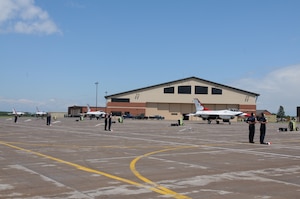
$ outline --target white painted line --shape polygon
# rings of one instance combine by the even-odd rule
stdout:
[[[38,175],[41,179],[47,182],[49,182],[53,184],[58,187],[66,187],[74,191],[74,195],[75,194],[81,197],[88,198],[92,198],[87,195],[74,189],[73,188],[59,182],[50,177],[44,175],[28,168],[22,165],[18,165],[20,164],[16,165],[11,165],[10,168],[15,169],[21,170],[29,173],[32,174]]]

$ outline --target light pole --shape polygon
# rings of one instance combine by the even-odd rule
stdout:
[[[106,102],[105,111],[107,114],[107,98],[106,97],[108,92],[106,90],[105,94]]]
[[[100,83],[96,82],[95,81],[96,87],[96,112],[97,110],[97,105],[98,91],[98,84]]]

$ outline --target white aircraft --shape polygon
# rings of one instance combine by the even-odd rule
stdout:
[[[219,124],[219,121],[217,120],[221,119],[224,121],[222,122],[227,122],[230,124],[231,124],[230,119],[232,119],[237,116],[246,117],[249,115],[247,114],[237,110],[210,110],[201,105],[201,103],[196,97],[194,100],[196,111],[195,113],[188,114],[188,116],[197,116],[202,118],[203,120],[207,120],[210,125],[211,121],[212,120],[216,120],[216,123]]]
[[[92,120],[92,117],[96,117],[98,120],[101,116],[102,118],[106,113],[102,111],[91,111],[89,104],[87,104],[87,109],[86,116],[89,116]]]
[[[38,107],[36,107],[36,111],[37,110],[35,114],[37,118],[38,117],[43,117],[47,115],[47,112],[43,111],[39,111]]]
[[[12,113],[9,114],[12,115],[16,115],[20,117],[24,115],[26,113],[22,112],[19,112],[14,109],[16,108],[12,108]]]

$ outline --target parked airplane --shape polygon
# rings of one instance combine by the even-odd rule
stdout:
[[[86,116],[89,116],[92,120],[92,117],[96,117],[98,120],[101,116],[102,118],[106,113],[102,111],[91,111],[89,104],[87,104],[87,109]]]
[[[20,117],[24,115],[26,113],[22,112],[19,112],[14,109],[16,108],[12,108],[12,113],[8,113],[11,115],[16,115]]]
[[[195,113],[188,114],[188,116],[196,116],[200,117],[204,120],[207,120],[210,125],[211,121],[212,120],[216,120],[217,124],[219,124],[219,121],[217,120],[221,119],[224,121],[222,122],[227,122],[230,124],[231,124],[230,119],[234,119],[234,117],[238,116],[245,117],[249,114],[245,113],[235,110],[210,110],[201,105],[201,103],[196,97],[194,100],[196,111]]]
[[[35,114],[37,118],[38,117],[43,117],[47,115],[47,112],[43,111],[39,111],[38,107],[36,107],[36,111],[37,110]]]

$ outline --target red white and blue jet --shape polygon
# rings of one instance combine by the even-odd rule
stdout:
[[[212,120],[216,120],[216,123],[219,124],[219,120],[223,120],[223,122],[227,122],[230,124],[231,124],[230,120],[235,118],[236,117],[246,117],[250,116],[246,113],[236,110],[210,110],[204,107],[199,100],[200,99],[194,98],[194,101],[193,99],[196,109],[196,111],[197,112],[188,114],[188,116],[196,116],[200,117],[204,120],[207,120],[210,125],[211,121]]]

